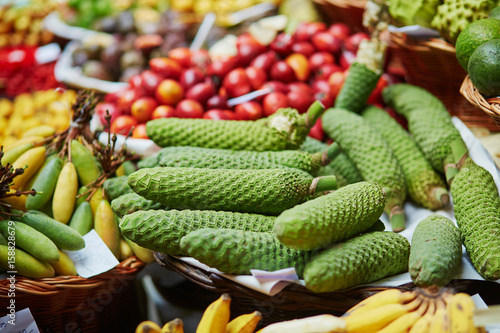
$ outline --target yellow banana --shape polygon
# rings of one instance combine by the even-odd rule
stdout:
[[[122,238],[121,240],[120,238],[120,256],[119,260],[121,261],[133,255],[133,253],[132,249],[128,243]]]
[[[442,298],[438,298],[436,302],[436,310],[433,318],[432,319],[430,327],[428,333],[445,333],[450,332],[450,324],[448,312],[446,304]]]
[[[23,174],[19,175],[14,178],[14,184],[9,188],[14,189],[20,189],[39,169],[43,164],[45,160],[45,154],[46,150],[43,146],[29,149],[15,160],[12,165],[13,169],[21,168],[25,168]]]
[[[183,326],[183,322],[179,317],[168,322],[162,327],[161,332],[162,333],[184,333]]]
[[[76,200],[76,197],[78,189],[78,178],[76,170],[73,163],[68,161],[63,167],[59,175],[53,195],[52,206],[53,218],[56,220],[66,224],[70,221]]]
[[[52,126],[48,125],[39,125],[28,130],[22,134],[22,138],[26,137],[39,136],[46,138],[54,134],[56,129]]]
[[[435,302],[434,298],[429,298],[427,310],[426,310],[425,314],[416,321],[409,331],[409,333],[427,333],[429,329],[431,321],[434,315],[436,308]]]
[[[1,164],[5,166],[8,163],[12,164],[18,158],[24,153],[35,146],[31,143],[25,143],[19,145],[12,149],[4,153],[3,157],[1,159]]]
[[[38,142],[43,140],[45,138],[41,136],[31,136],[29,137],[24,137],[13,142],[7,145],[8,144],[5,145],[4,150],[7,151],[8,151],[20,145],[27,143],[35,144]]]
[[[205,310],[196,330],[196,333],[224,333],[227,325],[229,321],[230,313],[230,305],[231,299],[228,294],[222,294],[220,298],[209,305],[206,310]]]
[[[57,261],[49,264],[54,268],[56,276],[57,275],[65,275],[76,276],[78,275],[76,269],[75,265],[66,253],[60,250],[59,249],[60,259]]]
[[[351,315],[344,317],[346,324],[346,330],[351,333],[360,332],[375,332],[384,327],[396,319],[404,314],[417,308],[421,304],[422,300],[421,298],[416,298],[408,304],[393,303],[384,305],[361,314]]]
[[[135,333],[161,333],[161,328],[155,322],[149,321],[142,321],[137,327],[135,331]]]
[[[106,199],[105,195],[104,195],[102,186],[100,187],[98,187],[94,194],[92,196],[89,201],[93,215],[95,215],[97,208],[101,201],[101,200]]]
[[[403,333],[408,331],[424,314],[428,308],[429,302],[428,298],[424,298],[419,308],[414,311],[409,312],[396,319],[385,327],[378,331],[378,333]]]
[[[346,332],[346,326],[344,318],[326,314],[279,322],[269,325],[258,331],[258,333],[329,333],[337,333]]]
[[[101,238],[118,260],[120,257],[120,245],[121,235],[120,230],[118,225],[118,221],[114,213],[111,208],[109,201],[105,199],[102,199],[96,210],[94,217],[94,228],[96,232]]]
[[[351,315],[358,315],[373,309],[378,308],[384,305],[395,303],[403,303],[408,302],[416,298],[416,292],[405,292],[399,289],[391,288],[377,293],[365,299],[347,311],[343,316],[343,317]]]
[[[19,196],[12,196],[1,199],[0,198],[0,202],[10,205],[10,207],[16,209],[21,210],[25,210],[26,205],[27,195],[23,194]],[[12,193],[17,191],[13,189],[12,189],[7,193]]]
[[[475,306],[475,303],[469,295],[465,293],[458,293],[450,297],[448,304],[448,308],[449,316],[451,323],[451,333],[461,333],[474,332],[475,327],[473,318]]]
[[[262,314],[258,311],[254,311],[253,313],[245,314],[239,316],[235,318],[228,323],[226,327],[226,333],[253,333],[258,323],[262,318]]]

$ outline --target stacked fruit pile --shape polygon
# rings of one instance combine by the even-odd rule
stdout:
[[[146,138],[144,127],[147,120],[165,117],[241,120],[255,120],[269,116],[281,107],[294,107],[302,114],[315,100],[319,100],[327,107],[332,106],[362,40],[368,40],[369,36],[364,33],[354,33],[344,24],[333,24],[328,27],[323,23],[300,23],[293,33],[286,33],[287,18],[282,16],[261,19],[246,33],[234,38],[227,37],[208,51],[203,50],[191,52],[186,48],[178,48],[169,52],[168,56],[149,60],[150,69],[130,78],[130,88],[105,96],[106,102],[97,105],[97,113],[102,119],[107,109],[112,116],[112,132],[126,135],[132,126],[136,126],[136,138]],[[384,86],[402,79],[392,75],[384,74],[374,81],[378,86],[368,101],[372,103],[381,103],[380,91]],[[319,123],[313,130],[317,139],[324,139]],[[253,92],[258,92],[256,96],[240,101],[235,99]]]
[[[41,138],[32,142],[21,140],[15,141],[5,152],[1,152],[1,172],[0,213],[1,247],[2,253],[16,256],[15,267],[20,275],[32,278],[42,278],[57,275],[76,275],[75,265],[62,250],[76,251],[85,247],[83,236],[94,228],[118,260],[122,260],[134,254],[145,262],[152,262],[151,251],[144,249],[121,237],[117,221],[102,186],[106,179],[126,171],[124,163],[135,156],[125,150],[114,152],[114,146],[100,144],[89,136],[88,123],[96,97],[80,94],[73,105],[73,125],[61,132],[47,131],[43,128],[36,128]],[[9,268],[8,256],[2,255],[1,267]]]

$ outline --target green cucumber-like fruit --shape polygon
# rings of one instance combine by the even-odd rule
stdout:
[[[20,249],[10,249],[10,247],[4,245],[0,245],[0,265],[9,271],[14,270],[20,275],[26,277],[35,279],[52,277],[56,274],[53,268],[49,263],[39,260],[28,253]]]

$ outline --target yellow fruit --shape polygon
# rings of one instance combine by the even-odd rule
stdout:
[[[54,192],[52,204],[53,218],[58,221],[67,224],[70,220],[73,213],[74,206],[76,201],[76,197],[78,189],[78,178],[76,170],[72,162],[67,162],[63,167],[59,175]]]
[[[23,133],[22,137],[37,136],[41,136],[45,138],[50,136],[54,134],[55,132],[55,128],[49,125],[40,125],[30,129]]]
[[[114,213],[107,199],[102,199],[97,207],[94,219],[94,228],[97,233],[115,256],[117,259],[120,258],[120,247],[121,233],[119,228],[117,219],[114,214]]]
[[[25,168],[23,174],[19,175],[14,178],[14,183],[11,187],[11,189],[20,189],[38,170],[43,164],[45,160],[45,154],[46,150],[43,146],[41,147],[36,147],[30,149],[24,153],[12,164],[14,169],[21,168]]]
[[[76,269],[75,265],[66,253],[60,250],[59,249],[60,259],[57,261],[49,264],[54,268],[56,276],[57,275],[65,275],[74,276],[78,275]]]
[[[11,101],[7,99],[3,98],[1,99],[0,100],[0,117],[10,117],[13,111],[13,105]]]

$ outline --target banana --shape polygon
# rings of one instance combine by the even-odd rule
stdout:
[[[326,314],[279,322],[269,325],[258,331],[258,333],[334,333],[338,333],[347,332],[344,318]]]
[[[149,321],[142,321],[137,327],[135,331],[135,333],[161,333],[161,329],[155,322]]]
[[[184,333],[183,326],[183,322],[179,317],[168,322],[162,327],[161,332],[162,333]]]
[[[436,300],[436,310],[429,329],[428,333],[445,333],[450,332],[450,324],[448,311],[447,306],[443,299],[441,298]]]
[[[9,188],[14,189],[19,189],[34,175],[45,162],[45,157],[46,149],[42,146],[29,149],[15,160],[12,165],[13,169],[21,168],[25,168],[23,173],[15,177],[14,184]]]
[[[78,188],[78,176],[74,164],[68,160],[62,168],[59,174],[55,187],[52,200],[52,210],[54,219],[67,225],[72,216],[74,207],[75,205]]]
[[[202,317],[196,329],[196,333],[224,333],[227,325],[229,321],[230,313],[230,305],[231,299],[229,295],[225,293],[221,295],[219,299],[210,304],[204,312]]]
[[[46,125],[39,125],[28,130],[22,134],[22,138],[26,137],[35,136],[40,136],[46,138],[54,134],[56,129],[52,126]]]
[[[226,333],[253,333],[258,323],[262,318],[262,314],[258,311],[254,311],[253,313],[245,314],[239,316],[230,321],[226,327]]]
[[[395,303],[403,303],[408,302],[416,298],[416,292],[405,292],[399,289],[391,288],[377,293],[365,299],[347,311],[343,316],[358,315],[366,312],[380,307],[384,305]]]
[[[121,240],[120,238],[120,256],[119,260],[121,261],[124,260],[133,255],[133,253],[132,249],[128,243],[122,238]]]
[[[381,329],[393,321],[406,313],[419,307],[422,302],[422,298],[418,297],[409,303],[405,304],[397,303],[393,303],[384,305],[361,314],[349,315],[345,317],[346,328],[347,332],[353,333],[362,332],[375,332]]]
[[[70,148],[71,148],[71,157],[77,171],[80,184],[86,186],[90,183],[96,180],[101,174],[101,170],[99,164],[90,150],[85,147],[82,143],[77,140],[72,140]]]
[[[377,332],[380,333],[399,333],[408,332],[409,329],[423,316],[427,309],[429,304],[429,298],[424,298],[420,306],[414,311],[409,312],[403,315],[392,322]]]
[[[17,146],[8,151],[6,151],[1,159],[1,164],[5,166],[8,163],[12,164],[15,160],[16,160],[24,153],[30,149],[34,147],[33,143],[25,143]]]
[[[475,307],[475,303],[469,295],[465,293],[458,293],[450,297],[448,304],[448,308],[449,316],[451,323],[451,333],[459,333],[474,332],[475,328],[473,317]]]
[[[40,136],[31,136],[29,137],[24,137],[13,142],[7,145],[5,145],[5,151],[8,151],[17,147],[20,145],[27,143],[32,143],[30,144],[36,145],[37,142],[44,140],[44,137]]]
[[[409,331],[409,333],[427,333],[429,329],[431,321],[434,315],[436,308],[435,302],[434,298],[429,298],[428,302],[428,306],[424,315],[417,320],[413,325]]]

